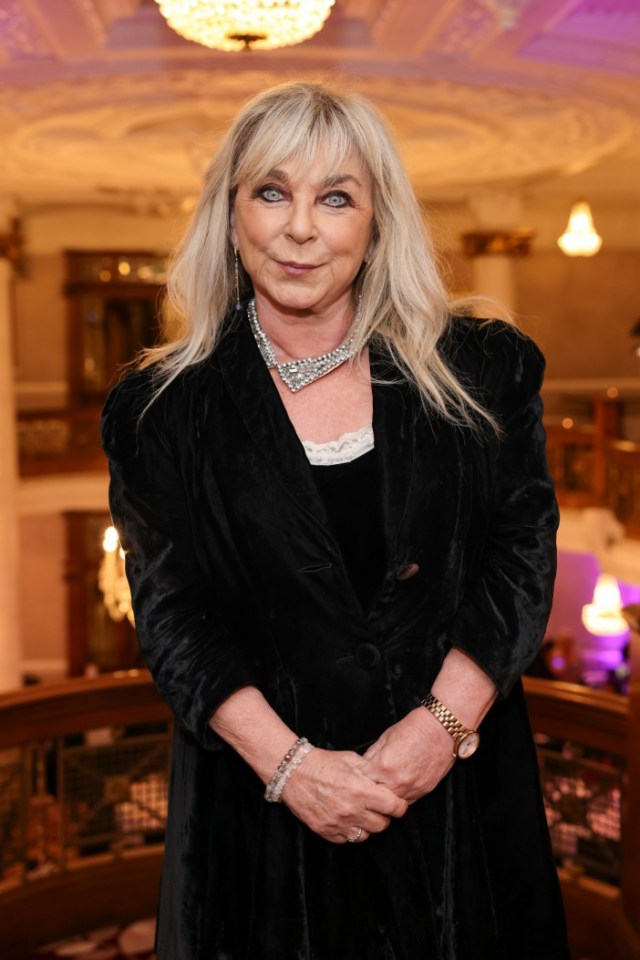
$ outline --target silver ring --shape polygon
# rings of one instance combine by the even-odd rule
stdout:
[[[357,829],[357,833],[352,837],[347,839],[347,842],[351,843],[355,843],[359,842],[362,836],[363,831],[363,827],[359,826]]]

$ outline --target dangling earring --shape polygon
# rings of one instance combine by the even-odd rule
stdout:
[[[235,291],[236,302],[235,307],[236,311],[241,311],[242,307],[240,300],[240,291],[239,268],[239,261],[238,250],[234,245],[234,269]]]

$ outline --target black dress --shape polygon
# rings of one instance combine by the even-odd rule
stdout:
[[[315,483],[325,508],[330,527],[339,546],[352,586],[365,615],[369,612],[383,576],[385,561],[381,519],[377,460],[374,448],[346,462],[312,464],[311,469]],[[312,937],[320,957],[360,957],[364,960],[401,960],[396,947],[404,938],[389,909],[390,890],[384,876],[366,844],[361,844],[356,851],[352,846],[338,847],[332,851],[336,858],[336,868],[333,880],[337,902],[350,904],[357,922],[345,924],[338,919],[342,912],[337,909],[333,923],[328,924],[320,916]],[[310,854],[317,848],[317,869],[319,878],[326,872],[326,844],[311,837]],[[308,879],[313,883],[313,866],[308,854],[306,866]]]
[[[383,577],[385,560],[380,511],[378,475],[375,450],[368,451],[347,462],[311,466],[313,477],[325,507],[332,531],[339,545],[352,585],[364,612],[368,612]]]

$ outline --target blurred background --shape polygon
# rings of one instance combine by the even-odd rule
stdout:
[[[273,23],[274,3],[253,1],[245,20],[234,19],[241,4],[192,0],[192,14],[214,6],[221,19],[208,33],[175,20],[190,4],[155,0],[0,0],[0,691],[0,914],[0,942],[6,959],[99,924],[129,923],[152,914],[164,819],[169,720],[140,663],[116,533],[108,530],[107,471],[97,432],[101,403],[123,364],[172,325],[162,302],[167,254],[181,234],[197,197],[204,168],[232,117],[249,97],[275,83],[294,78],[329,80],[369,95],[389,120],[435,238],[451,294],[490,294],[503,300],[548,357],[544,395],[549,459],[562,509],[559,574],[548,636],[527,685],[552,831],[577,955],[606,960],[640,958],[640,828],[629,812],[640,799],[640,705],[637,622],[640,582],[640,2],[634,0],[289,0]],[[117,956],[119,947],[103,938],[95,956]]]

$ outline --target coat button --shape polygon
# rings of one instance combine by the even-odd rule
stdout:
[[[401,580],[405,580],[409,579],[414,576],[418,573],[420,568],[417,563],[410,563],[399,569],[396,575],[396,579]]]
[[[380,650],[374,644],[368,643],[362,643],[356,647],[354,654],[355,661],[360,668],[367,670],[371,670],[378,666],[382,658]]]

